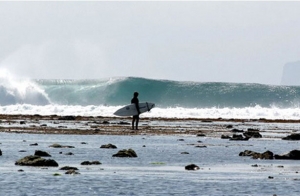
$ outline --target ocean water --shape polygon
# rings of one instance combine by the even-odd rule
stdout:
[[[149,135],[131,136],[70,135],[48,135],[0,133],[1,141],[1,149],[3,154],[0,158],[1,162],[0,166],[1,196],[66,195],[151,195],[157,196],[164,195],[237,195],[241,196],[260,195],[272,196],[273,194],[295,196],[300,194],[299,185],[300,176],[298,172],[300,168],[298,161],[282,160],[255,160],[248,157],[238,157],[239,152],[249,149],[259,152],[264,152],[266,147],[275,153],[285,153],[300,146],[298,142],[291,142],[275,139],[255,139],[247,141],[231,141],[218,138],[201,138],[190,135],[172,136],[153,136]],[[58,161],[59,167],[49,168],[18,166],[14,165],[15,161],[25,156],[34,154],[35,150],[47,151],[52,156],[47,158]],[[136,158],[116,158],[111,156],[119,150],[133,148],[139,157]],[[64,166],[78,167],[80,175],[66,175],[60,168]],[[54,143],[69,145],[76,147],[71,149],[65,149],[48,148]],[[79,164],[84,161],[97,161],[101,161],[102,165],[90,166],[83,166]],[[187,171],[183,168],[190,163],[198,165],[201,170],[193,171]],[[115,144],[119,149],[101,149],[100,146],[109,143]],[[207,148],[198,148],[194,146],[200,139],[203,145],[207,145]],[[38,143],[38,146],[29,146],[33,143]],[[64,155],[71,151],[74,155]],[[186,151],[190,154],[180,154]],[[54,176],[57,172],[61,176]],[[253,167],[256,163],[259,167]],[[24,172],[18,172],[21,168]]]
[[[218,83],[188,82],[128,77],[124,77],[93,80],[25,80],[11,78],[3,75],[0,79],[0,113],[9,114],[37,114],[46,115],[50,114],[67,115],[113,116],[113,112],[119,108],[130,103],[133,92],[138,91],[140,102],[153,102],[157,106],[150,112],[142,115],[146,117],[192,118],[247,118],[290,119],[298,119],[300,116],[300,86],[283,86],[256,84],[236,83]]]
[[[286,141],[275,138],[250,139],[249,141],[231,141],[218,138],[198,137],[191,135],[173,135],[163,136],[149,135],[127,136],[92,135],[51,135],[18,133],[0,133],[0,148],[3,154],[0,158],[0,196],[67,195],[150,195],[156,196],[165,195],[237,195],[241,196],[260,195],[286,195],[295,196],[300,194],[298,186],[300,178],[299,173],[300,169],[298,161],[284,160],[255,160],[248,157],[238,157],[239,152],[246,150],[261,152],[268,150],[278,154],[284,154],[299,147],[299,141]],[[117,78],[98,80],[31,80],[16,79],[9,77],[0,77],[0,114],[42,114],[101,116],[113,116],[113,112],[120,107],[129,103],[134,91],[140,91],[140,101],[147,101],[156,103],[156,107],[141,117],[198,118],[260,118],[283,119],[298,119],[300,114],[298,105],[299,87],[285,86],[275,86],[255,84],[208,83],[155,80],[140,78]],[[58,161],[59,167],[55,168],[23,167],[14,165],[17,160],[25,156],[34,154],[34,150],[43,150],[49,152],[54,160]],[[115,158],[111,156],[119,150],[131,148],[136,151],[138,158]],[[282,135],[282,130],[299,131],[299,125],[284,123],[280,125],[272,125]],[[80,175],[66,175],[59,168],[64,166],[73,166],[79,169]],[[75,146],[71,149],[60,149],[48,148],[53,143]],[[80,166],[81,162],[99,160],[102,164],[98,166]],[[200,166],[200,170],[194,171],[186,171],[183,167],[192,163]],[[99,149],[102,144],[114,143],[119,149]],[[270,128],[263,124],[256,124],[267,133]],[[195,148],[199,141],[208,148]],[[170,122],[165,124],[168,127],[180,125]],[[150,126],[155,126],[156,121],[151,121]],[[75,153],[70,156],[64,154],[69,152]],[[38,143],[38,146],[29,146],[33,143]],[[180,121],[186,125],[190,122]],[[186,151],[190,154],[180,154]],[[18,172],[19,168],[25,172]],[[61,176],[54,176],[57,172]]]

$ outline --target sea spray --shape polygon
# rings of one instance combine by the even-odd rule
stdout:
[[[17,79],[6,70],[1,68],[0,73],[0,105],[5,105],[24,104],[43,105],[50,104],[50,101],[46,93],[34,82],[28,79]]]

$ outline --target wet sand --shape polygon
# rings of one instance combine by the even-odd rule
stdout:
[[[176,135],[183,134],[213,137],[221,137],[221,135],[232,134],[231,129],[236,128],[245,130],[248,128],[252,128],[259,129],[262,134],[266,133],[264,137],[276,137],[276,135],[285,135],[298,131],[300,120],[284,120],[280,119],[276,120],[264,119],[224,119],[220,118],[216,119],[176,118],[141,118],[139,125],[139,130],[131,130],[131,118],[109,117],[105,117],[99,116],[95,117],[91,116],[64,116],[52,115],[48,116],[34,115],[1,115],[0,117],[0,132],[19,133],[46,134],[64,134],[87,135],[141,135],[145,134],[158,135]]]

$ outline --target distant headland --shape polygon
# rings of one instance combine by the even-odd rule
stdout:
[[[282,77],[281,81],[281,85],[300,85],[300,61],[295,61],[297,62],[291,62],[284,65]]]

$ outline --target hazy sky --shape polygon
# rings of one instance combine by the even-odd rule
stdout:
[[[271,84],[280,84],[281,77],[284,64],[300,60],[300,2],[260,2],[256,1],[250,2],[202,1],[184,2],[157,1],[151,2],[133,2],[129,1],[117,2],[4,2],[0,1],[0,68],[8,68],[13,74],[24,77],[50,79],[64,78],[68,79],[103,78],[122,76],[132,76],[159,79],[208,82],[243,82]]]

